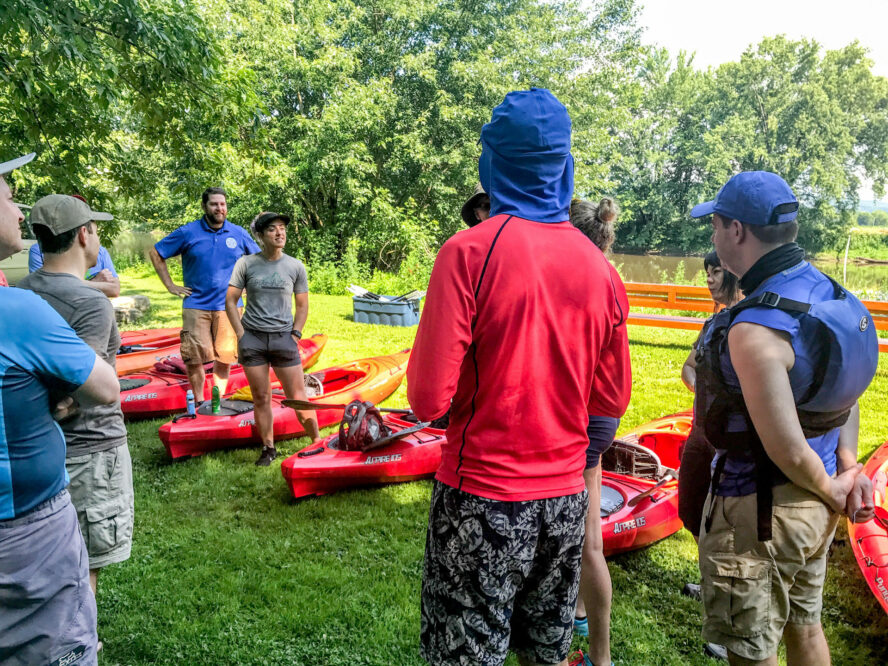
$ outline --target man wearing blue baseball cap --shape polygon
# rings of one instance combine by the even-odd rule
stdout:
[[[449,425],[431,501],[422,586],[421,654],[428,663],[500,666],[512,648],[522,664],[565,664],[573,629],[587,506],[584,478],[590,414],[597,414],[614,428],[628,405],[631,383],[624,313],[628,310],[624,285],[601,251],[568,221],[574,183],[570,120],[566,108],[546,89],[510,92],[481,131],[480,182],[490,198],[490,216],[448,239],[437,256],[408,369],[408,398],[419,419],[431,421],[449,412]],[[609,665],[609,647],[598,663]]]
[[[799,203],[788,184],[775,173],[756,171],[737,174],[720,190],[716,198],[693,208],[692,217],[712,216],[713,242],[724,267],[739,276],[745,300],[717,314],[698,348],[694,417],[717,452],[699,540],[705,638],[727,647],[731,664],[777,664],[777,648],[783,638],[789,666],[827,666],[831,659],[820,621],[828,549],[841,512],[861,522],[873,517],[872,488],[857,463],[858,400],[875,374],[879,350],[871,316],[856,297],[805,261],[803,249],[795,243]]]

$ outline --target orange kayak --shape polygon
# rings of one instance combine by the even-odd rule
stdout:
[[[146,329],[130,331],[124,331],[120,333],[122,347],[133,346],[150,346],[159,347],[168,346],[179,341],[181,328],[177,327],[172,328],[166,328]]]
[[[256,426],[252,402],[237,400],[223,400],[220,414],[212,414],[209,400],[200,406],[194,418],[183,415],[159,428],[160,438],[171,457],[176,458],[201,455],[210,451],[261,444]],[[323,385],[322,393],[308,399],[319,402],[332,402],[345,404],[353,400],[369,401],[375,404],[385,399],[397,389],[405,376],[409,349],[395,354],[362,359],[309,374]],[[305,434],[294,410],[283,406],[284,394],[279,390],[274,390],[272,398],[275,441],[294,438]],[[343,409],[329,409],[316,412],[321,428],[340,422],[343,414]]]

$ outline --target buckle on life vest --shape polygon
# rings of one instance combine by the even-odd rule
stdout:
[[[759,304],[770,307],[775,308],[781,300],[781,296],[779,294],[772,292],[764,292],[760,297]]]

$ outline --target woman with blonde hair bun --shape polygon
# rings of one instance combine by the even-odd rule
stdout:
[[[597,246],[605,253],[608,253],[615,240],[614,224],[619,213],[619,207],[613,198],[605,197],[596,204],[588,200],[574,199],[571,204],[570,211],[570,222],[581,231]]]
[[[601,454],[612,444],[619,424],[619,419],[590,414],[587,429],[589,440],[584,478],[589,500],[585,527],[586,535],[583,547],[580,584],[574,623],[575,634],[589,637],[589,654],[584,657],[584,664],[593,666],[599,664],[606,666],[611,664],[609,632],[612,594],[612,584],[603,552],[600,509],[602,471],[600,461]],[[598,204],[585,200],[573,199],[570,209],[570,221],[604,253],[608,253],[615,240],[614,226],[619,210],[617,203],[611,197],[603,197]]]

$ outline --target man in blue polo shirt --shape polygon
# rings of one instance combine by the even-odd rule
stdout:
[[[114,369],[100,359],[43,299],[29,291],[11,288],[0,290],[0,412],[0,614],[0,663],[96,665],[96,604],[89,582],[88,557],[73,505],[66,489],[69,480],[65,467],[65,439],[54,418],[64,419],[76,405],[89,406],[119,401],[119,386]],[[32,160],[33,154],[0,164],[0,261],[23,249],[19,225],[23,219],[3,176]],[[59,403],[68,394],[74,399]],[[54,415],[49,404],[58,404]]]
[[[227,220],[226,192],[221,188],[208,188],[202,195],[203,217],[180,227],[161,240],[150,250],[149,255],[160,279],[169,292],[183,298],[183,324],[181,334],[181,357],[186,365],[190,384],[197,400],[203,400],[205,379],[204,364],[213,360],[214,383],[224,394],[227,384],[230,364],[237,360],[237,339],[225,313],[225,297],[234,265],[239,257],[260,252],[259,247],[245,230]],[[184,287],[173,283],[165,260],[176,255],[182,255]]]

